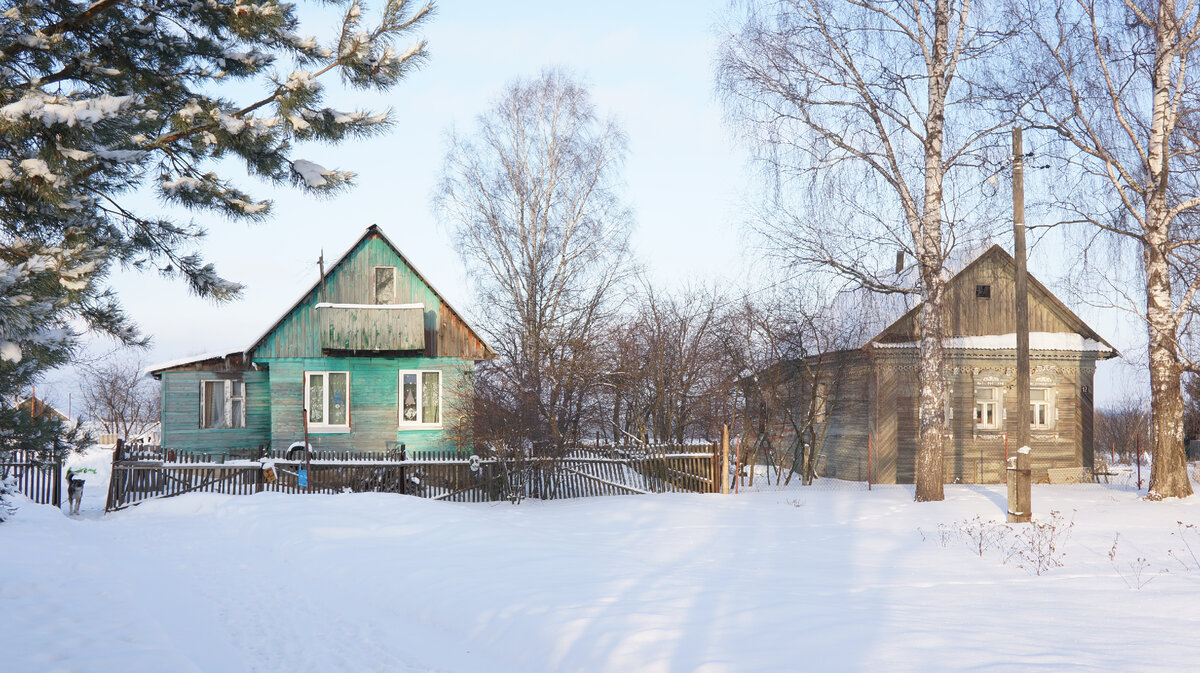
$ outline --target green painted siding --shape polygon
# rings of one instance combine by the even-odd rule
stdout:
[[[342,304],[371,304],[374,300],[374,266],[396,266],[396,289],[395,304],[420,303],[424,305],[424,341],[427,346],[437,344],[438,317],[443,307],[438,297],[385,241],[377,237],[369,237],[347,255],[344,259],[326,278],[325,301]],[[255,349],[254,356],[259,359],[285,357],[320,357],[322,353],[320,339],[323,326],[315,306],[318,302],[320,289],[316,289],[308,295],[290,315],[264,339],[261,346]],[[437,352],[427,350],[426,354]]]
[[[268,444],[270,429],[270,388],[268,371],[253,370],[238,373],[198,371],[165,372],[162,376],[161,394],[162,408],[162,446],[172,449],[207,451],[222,451],[234,448],[251,448]],[[237,429],[200,429],[199,422],[200,381],[242,378],[246,385],[246,427]]]
[[[456,387],[473,370],[474,362],[455,358],[344,357],[314,357],[310,358],[255,358],[255,362],[266,364],[270,371],[270,431],[272,448],[283,449],[303,438],[303,400],[305,371],[348,371],[350,375],[350,432],[311,432],[308,439],[315,450],[335,450],[378,451],[388,448],[388,443],[401,442],[411,451],[452,449],[443,430],[401,430],[398,423],[399,401],[398,371],[412,369],[441,370],[443,395],[442,408],[443,425],[454,406],[453,393]]]

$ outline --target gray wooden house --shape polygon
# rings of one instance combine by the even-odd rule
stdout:
[[[495,356],[487,344],[378,227],[372,225],[299,299],[243,350],[190,358],[151,367],[148,373],[162,381],[162,445],[171,449],[221,451],[265,447],[284,449],[303,438],[306,424],[310,445],[317,450],[379,451],[401,442],[416,451],[452,449],[447,436],[447,416],[470,385],[475,362]]]
[[[1032,434],[1032,462],[1035,479],[1045,480],[1050,468],[1092,468],[1094,375],[1097,362],[1117,356],[1117,351],[1036,279],[1029,277],[1029,320],[1031,336],[1031,405],[1026,411],[1016,408],[1015,262],[1003,248],[994,245],[968,263],[948,283],[945,302],[949,308],[946,324],[948,435],[945,439],[945,482],[992,483],[1004,481],[1005,456],[1016,451],[1013,438],[1019,423],[1030,422]],[[789,386],[795,387],[794,409],[812,408],[820,475],[852,480],[867,480],[868,463],[876,483],[913,483],[918,429],[918,350],[920,305],[915,306],[857,348],[819,355],[805,367],[793,367]],[[776,424],[772,431],[786,434],[788,430]],[[809,371],[808,381],[794,373]]]

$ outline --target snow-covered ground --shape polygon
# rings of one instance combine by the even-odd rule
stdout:
[[[0,669],[7,673],[50,672],[430,671],[531,673],[545,671],[1195,671],[1200,621],[1200,562],[1200,532],[1178,524],[1200,524],[1200,499],[1146,503],[1127,485],[1034,486],[1035,512],[1045,522],[1056,509],[1075,525],[1056,551],[1063,565],[1039,575],[999,550],[1012,536],[977,555],[962,536],[981,527],[956,521],[1003,519],[1003,487],[948,486],[945,503],[913,504],[911,486],[836,487],[826,479],[821,489],[737,495],[654,495],[511,504],[453,504],[388,494],[223,496],[198,494],[151,502],[120,513],[68,518],[53,508],[26,504],[0,531]]]

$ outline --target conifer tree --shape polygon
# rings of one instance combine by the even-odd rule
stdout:
[[[271,202],[254,197],[236,178],[294,185],[311,193],[332,193],[350,184],[353,172],[330,169],[297,155],[298,148],[380,133],[389,126],[389,113],[338,109],[325,104],[325,84],[337,77],[347,87],[386,92],[427,59],[425,41],[410,36],[432,13],[432,5],[389,0],[377,12],[367,12],[359,0],[333,0],[343,18],[327,41],[302,34],[297,6],[273,0],[11,0],[0,4],[0,455],[21,446],[53,452],[64,448],[61,428],[38,427],[37,419],[23,419],[15,408],[16,398],[47,369],[66,362],[83,331],[101,332],[129,345],[144,340],[105,280],[114,267],[132,267],[181,279],[194,294],[220,301],[237,298],[242,286],[224,278],[195,251],[204,231],[200,224],[145,205],[147,191],[200,217],[211,214],[244,221],[264,220],[271,213]],[[246,170],[227,174],[240,163]]]

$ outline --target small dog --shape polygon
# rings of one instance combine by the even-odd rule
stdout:
[[[68,487],[69,515],[78,515],[80,508],[85,481],[84,479],[75,477],[72,470],[67,471]]]

